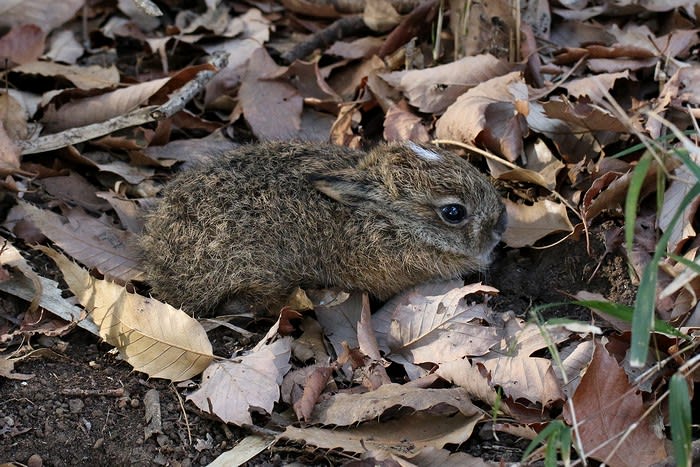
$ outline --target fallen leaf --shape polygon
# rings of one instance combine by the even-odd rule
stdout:
[[[300,130],[303,100],[296,89],[283,81],[265,79],[266,77],[279,74],[279,68],[262,47],[254,50],[248,62],[248,70],[242,81],[238,95],[241,108],[244,116],[256,137],[261,140],[281,140],[294,138]]]
[[[463,94],[447,108],[444,114],[436,123],[436,136],[440,139],[454,140],[471,144],[482,144],[493,152],[504,156],[512,162],[519,158],[523,149],[523,140],[528,131],[525,118],[528,113],[528,89],[520,72],[514,72],[486,80]]]
[[[578,422],[578,431],[584,452],[590,457],[601,461],[613,467],[651,465],[666,458],[665,439],[658,428],[664,423],[654,413],[646,414],[647,408],[642,395],[638,389],[631,385],[625,372],[600,342],[596,342],[592,360],[572,398],[573,414],[568,404],[564,406],[563,416],[567,423]]]
[[[516,401],[523,399],[533,403],[538,403],[543,407],[549,406],[552,402],[564,400],[564,396],[558,381],[555,376],[551,359],[522,356],[501,356],[489,359],[476,358],[474,361],[483,366],[488,371],[490,384],[501,388],[504,395]]]
[[[532,205],[517,204],[509,200],[504,200],[508,216],[508,225],[502,239],[509,247],[516,248],[532,245],[538,240],[552,233],[559,232],[570,232],[574,229],[567,215],[566,206],[547,200],[537,202]]]
[[[392,105],[386,113],[384,123],[384,138],[388,141],[412,141],[422,143],[426,143],[430,141],[430,137],[426,128],[422,123],[422,119],[399,105]]]
[[[0,38],[0,60],[4,64],[9,62],[10,65],[28,63],[37,60],[42,54],[44,50],[46,34],[41,28],[33,24],[22,24],[20,25],[14,25],[11,30]]]
[[[451,290],[444,294],[433,296],[422,296],[414,290],[401,294],[378,311],[373,317],[374,328],[380,348],[389,354],[385,357],[392,360],[394,355],[400,355],[413,364],[427,363],[438,363],[459,359],[467,355],[483,355],[502,338],[496,328],[482,325],[480,321],[485,315],[486,307],[484,303],[469,303],[465,296],[471,294],[488,294],[498,292],[494,288],[479,284],[472,284],[467,286]]]
[[[135,244],[135,239],[131,233],[116,229],[110,219],[103,217],[98,219],[89,215],[79,208],[67,208],[65,217],[46,210],[40,209],[26,202],[19,202],[20,206],[31,220],[42,232],[71,256],[87,266],[96,268],[106,276],[126,282],[143,278],[144,274],[140,264],[140,257]]]
[[[21,76],[26,74],[28,79],[33,75],[37,75],[41,77],[48,77],[63,78],[69,81],[76,87],[84,90],[110,88],[119,84],[120,80],[119,72],[116,66],[104,67],[93,65],[89,66],[65,65],[52,62],[36,61],[22,65],[13,68],[13,73],[17,73]]]
[[[499,76],[506,74],[512,69],[511,65],[488,54],[466,57],[451,63],[421,70],[398,71],[387,73],[379,73],[379,77],[402,92],[406,97],[411,105],[426,113],[441,113],[454,103],[456,99],[470,89]]]
[[[291,339],[287,337],[276,341],[272,344],[264,345],[249,354],[229,360],[218,361],[210,365],[203,373],[201,388],[186,397],[205,412],[215,415],[227,423],[233,423],[240,426],[252,424],[250,410],[262,410],[267,413],[271,413],[274,405],[280,397],[280,384],[285,373],[290,370]]]
[[[154,377],[182,381],[201,373],[213,359],[212,348],[205,331],[197,321],[182,311],[153,299],[130,293],[123,287],[111,282],[97,279],[63,255],[47,247],[36,247],[55,261],[69,287],[89,313],[94,323],[99,327],[100,337],[118,349],[123,359],[140,371]]]
[[[47,33],[72,18],[75,14],[84,4],[84,0],[66,0],[52,4],[48,9],[45,0],[5,0],[0,5],[0,26],[11,27],[20,24],[35,24],[41,26]]]

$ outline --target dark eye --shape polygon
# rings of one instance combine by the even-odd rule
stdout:
[[[467,211],[465,207],[460,204],[453,203],[444,205],[439,208],[440,214],[444,221],[450,224],[458,224],[465,220],[467,216]]]

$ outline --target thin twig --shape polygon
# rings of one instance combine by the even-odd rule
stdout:
[[[280,58],[285,63],[289,64],[298,59],[303,59],[311,54],[317,49],[325,49],[337,41],[349,36],[364,35],[370,32],[362,17],[358,15],[341,18],[337,20],[324,29],[313,34],[305,41],[296,45],[290,50],[282,54]]]
[[[201,91],[216,73],[227,65],[228,54],[221,52],[214,54],[209,62],[215,69],[203,70],[197,73],[194,78],[173,93],[165,104],[158,106],[150,106],[141,108],[127,114],[112,118],[106,121],[75,128],[29,140],[14,141],[23,154],[32,154],[54,150],[104,136],[119,130],[152,122],[166,119],[183,109],[188,102]]]

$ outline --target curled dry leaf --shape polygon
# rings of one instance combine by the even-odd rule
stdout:
[[[440,113],[444,111],[460,96],[468,90],[495,77],[508,73],[513,67],[506,62],[487,54],[463,58],[451,63],[421,70],[414,70],[380,73],[380,77],[405,95],[411,105],[426,113]]]
[[[52,62],[36,61],[13,68],[13,72],[21,75],[38,75],[44,77],[62,78],[71,82],[76,88],[86,90],[107,88],[118,85],[120,81],[119,71],[115,66],[107,67],[103,67],[95,65],[87,66],[65,65]]]
[[[3,122],[0,120],[0,175],[7,175],[16,172],[20,167],[20,151],[9,137],[5,130]]]
[[[40,246],[36,247],[52,258],[60,269],[67,284],[99,328],[100,337],[118,349],[123,358],[137,370],[154,377],[180,381],[188,379],[202,372],[213,359],[212,348],[205,331],[197,321],[181,311],[158,301],[127,292],[125,288],[114,283],[94,278],[86,271],[60,253],[47,247]]]
[[[300,399],[294,402],[293,407],[295,413],[298,419],[304,421],[308,421],[311,417],[315,405],[319,397],[325,388],[329,379],[333,373],[333,367],[327,367],[316,366],[312,372],[307,377],[304,383],[303,393]]]
[[[459,359],[467,355],[483,355],[502,338],[496,328],[481,325],[480,320],[485,318],[486,308],[485,303],[468,304],[465,295],[477,293],[486,294],[496,293],[497,289],[479,283],[451,290],[441,295],[425,296],[410,290],[398,296],[386,305],[373,316],[374,327],[380,347],[388,353],[387,358],[392,359],[392,355],[402,356],[411,363],[419,364],[428,362],[437,363]]]
[[[436,136],[440,139],[456,140],[472,144],[481,143],[495,153],[505,156],[508,160],[513,161],[520,157],[523,147],[523,140],[528,131],[525,118],[529,111],[527,86],[520,72],[513,72],[485,81],[461,95],[454,103],[450,105],[436,124]]]
[[[361,394],[338,394],[318,404],[315,409],[311,421],[325,425],[348,426],[378,419],[388,410],[397,407],[405,407],[414,412],[421,412],[435,415],[450,416],[458,413],[469,417],[481,415],[481,411],[471,403],[465,391],[461,388],[443,389],[427,389],[395,384],[386,384],[374,391]]]
[[[247,355],[230,360],[215,362],[204,371],[201,388],[187,397],[202,410],[217,416],[227,423],[233,423],[240,426],[252,424],[250,410],[261,410],[271,414],[274,404],[280,397],[280,386],[283,376],[290,370],[291,339],[287,337],[259,347]]]
[[[508,225],[502,239],[509,247],[516,248],[532,245],[538,240],[552,233],[559,232],[569,232],[573,231],[573,226],[569,220],[565,206],[548,200],[539,201],[530,206],[522,204],[517,204],[509,200],[504,200],[508,216]]]
[[[564,395],[552,367],[552,361],[548,359],[522,356],[507,357],[503,356],[486,360],[480,359],[475,360],[487,370],[489,375],[489,381],[491,385],[500,387],[505,395],[515,401],[522,399],[535,403],[539,403],[542,407],[548,406],[551,402],[563,400]]]
[[[380,422],[370,421],[349,428],[337,426],[333,429],[311,428],[302,429],[290,426],[278,437],[298,440],[316,446],[329,449],[339,448],[346,452],[363,453],[369,450],[387,451],[400,456],[408,456],[417,455],[423,448],[432,447],[440,449],[449,443],[459,445],[470,437],[476,424],[482,419],[482,413],[478,409],[471,415],[465,415],[461,412],[450,416],[420,412],[394,419]],[[452,390],[434,390],[438,391],[454,391]],[[466,399],[466,394],[461,397]]]
[[[430,139],[427,129],[422,123],[422,119],[408,110],[403,108],[399,105],[392,105],[386,113],[384,123],[384,138],[388,141],[411,141],[423,143],[427,143]]]

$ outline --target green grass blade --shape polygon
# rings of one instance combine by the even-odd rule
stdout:
[[[630,354],[630,364],[634,367],[642,367],[646,361],[650,334],[655,322],[655,313],[656,288],[659,262],[664,254],[673,229],[681,217],[686,206],[696,197],[700,194],[700,184],[696,184],[684,197],[665,231],[657,243],[655,252],[652,259],[643,272],[638,291],[632,323],[632,334]]]
[[[589,300],[571,302],[573,304],[598,310],[609,316],[628,322],[633,322],[634,312],[634,308],[630,306],[619,304],[613,302]],[[690,340],[690,337],[682,333],[666,322],[660,319],[654,318],[653,330],[656,332]]]
[[[691,431],[691,407],[687,383],[684,377],[677,373],[672,376],[669,385],[669,413],[673,448],[675,460],[677,466],[691,466],[691,444],[692,440]]]
[[[625,239],[626,249],[629,255],[632,250],[637,209],[641,191],[647,174],[650,168],[652,160],[651,154],[646,153],[639,161],[632,173],[625,203]]]

